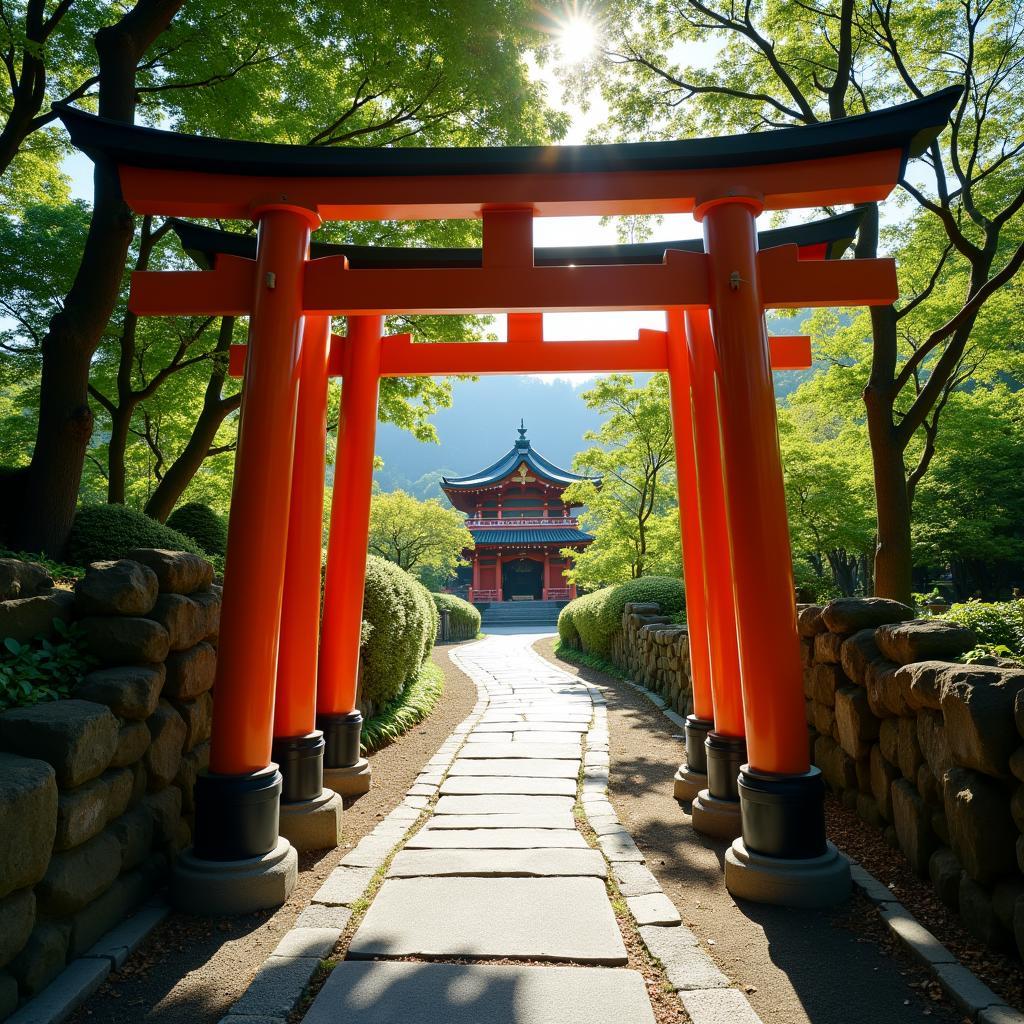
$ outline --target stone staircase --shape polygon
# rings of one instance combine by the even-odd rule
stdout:
[[[548,600],[544,601],[517,601],[495,602],[479,606],[482,614],[482,628],[484,632],[493,627],[546,626],[555,629],[560,610],[569,602]]]

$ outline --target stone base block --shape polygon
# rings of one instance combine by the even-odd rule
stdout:
[[[323,782],[324,786],[343,796],[353,796],[365,794],[369,791],[371,783],[371,769],[368,762],[365,758],[361,758],[353,767],[335,768],[324,767],[323,776]]]
[[[280,806],[280,817],[279,830],[282,837],[288,840],[298,852],[336,848],[341,840],[343,806],[341,797],[334,791],[326,789],[314,799],[290,803],[282,802]]]
[[[716,839],[733,840],[742,833],[739,801],[721,800],[711,796],[708,790],[704,789],[693,799],[691,811],[693,829],[703,834]]]
[[[764,856],[748,849],[740,838],[735,840],[725,856],[725,879],[727,888],[734,897],[782,906],[809,908],[829,907],[844,902],[851,892],[850,864],[830,842],[826,853],[818,857],[803,859],[787,859]]]
[[[282,905],[293,890],[297,880],[298,860],[296,851],[285,838],[280,838],[275,848],[264,856],[232,861],[218,861],[199,859],[190,848],[183,853],[174,865],[171,882],[171,897],[173,905],[183,912],[200,915],[229,915],[246,913]]]
[[[687,764],[682,764],[674,777],[674,800],[692,801],[702,790],[707,788],[707,774],[692,770]]]

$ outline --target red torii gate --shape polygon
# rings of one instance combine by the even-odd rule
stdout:
[[[203,909],[251,909],[284,901],[296,877],[295,851],[278,834],[282,783],[271,749],[283,762],[294,794],[310,792],[324,741],[310,721],[327,735],[327,784],[343,789],[364,778],[355,690],[378,383],[380,374],[668,369],[679,478],[694,484],[681,510],[689,624],[693,635],[694,707],[687,747],[692,768],[701,759],[690,739],[707,733],[707,818],[715,820],[733,790],[739,798],[742,833],[726,855],[726,882],[734,896],[801,905],[832,903],[849,891],[849,866],[825,840],[822,777],[809,763],[788,533],[764,312],[767,308],[888,304],[898,296],[892,260],[807,261],[790,245],[758,251],[755,217],[764,210],[879,201],[893,189],[907,162],[940,132],[960,91],[956,87],[899,107],[845,120],[746,136],[590,147],[340,150],[204,139],[115,123],[63,107],[59,113],[79,149],[117,165],[124,199],[136,213],[255,220],[259,226],[256,259],[221,256],[212,271],[134,274],[129,308],[141,315],[194,314],[249,315],[250,327],[227,553],[210,771],[197,782],[194,849],[178,861],[176,891],[182,904]],[[537,267],[531,234],[534,216],[691,212],[704,226],[704,252],[668,250],[659,263]],[[310,236],[324,220],[477,218],[484,222],[480,266],[353,267],[345,255],[310,259]],[[323,611],[327,629],[316,662],[320,517],[317,513],[331,315],[349,317],[339,368],[345,380]],[[539,316],[547,310],[665,310],[668,332],[642,332],[637,342],[543,342]],[[382,338],[384,314],[510,313],[506,344],[414,345],[409,338]]]

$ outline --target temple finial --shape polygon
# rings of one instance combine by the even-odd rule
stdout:
[[[525,440],[527,431],[524,424],[524,419],[521,418],[520,428],[519,426],[518,431],[520,436],[520,440]]]

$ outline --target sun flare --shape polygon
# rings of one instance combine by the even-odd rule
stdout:
[[[598,39],[597,29],[593,21],[585,15],[577,13],[567,18],[558,30],[557,45],[560,59],[563,64],[570,65],[580,64],[592,56],[597,47]]]

